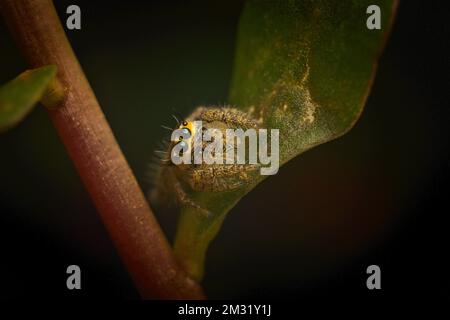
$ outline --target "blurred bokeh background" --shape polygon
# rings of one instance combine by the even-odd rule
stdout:
[[[311,150],[284,166],[277,175],[264,181],[232,210],[208,253],[204,286],[209,298],[297,298],[316,297],[325,301],[358,301],[375,297],[384,300],[427,298],[450,301],[449,264],[447,260],[449,242],[449,126],[448,71],[449,11],[441,7],[439,1],[403,1],[364,112],[358,123],[346,136]],[[147,192],[150,185],[146,173],[153,151],[166,133],[159,125],[174,125],[170,114],[187,115],[196,105],[226,104],[233,63],[236,29],[243,2],[239,1],[77,1],[56,0],[59,15],[65,22],[67,5],[78,4],[82,12],[82,30],[66,32],[122,149],[143,189]],[[39,107],[16,128],[0,136],[0,298],[27,297],[118,297],[132,299],[138,295],[43,108]],[[4,83],[27,68],[4,24],[0,22],[0,83]],[[366,267],[372,264],[380,265],[382,273],[382,291],[373,292],[366,289]],[[66,266],[78,264],[82,271],[82,291],[66,290]],[[155,212],[169,238],[173,238],[176,222],[176,211],[160,211]]]

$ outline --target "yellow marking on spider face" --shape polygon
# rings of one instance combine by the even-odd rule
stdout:
[[[179,129],[183,129],[185,128],[189,130],[191,131],[189,132],[192,132],[194,128],[194,126],[193,122],[189,121],[184,121],[180,124]],[[186,125],[183,125],[184,124]]]
[[[179,129],[188,129],[190,133],[190,137],[189,138],[184,140],[185,142],[189,144],[192,140],[196,133],[196,128],[194,124],[194,122],[190,121],[184,121],[180,124]]]

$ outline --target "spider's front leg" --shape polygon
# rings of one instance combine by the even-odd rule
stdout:
[[[209,217],[211,213],[210,211],[204,208],[198,204],[187,194],[182,185],[174,173],[171,173],[172,179],[171,179],[173,183],[172,185],[175,193],[176,199],[179,205],[184,205],[189,206],[196,209],[197,210],[205,217]]]

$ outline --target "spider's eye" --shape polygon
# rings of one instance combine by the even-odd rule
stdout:
[[[183,128],[182,131],[184,135],[189,135],[190,137],[191,133],[190,130],[186,128]]]
[[[187,121],[183,121],[182,124],[183,126],[187,126],[188,124],[188,122]]]

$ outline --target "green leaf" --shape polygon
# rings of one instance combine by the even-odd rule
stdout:
[[[263,121],[263,128],[275,128],[280,130],[280,162],[285,163],[308,149],[341,136],[351,128],[360,116],[374,78],[377,62],[391,27],[396,8],[397,2],[385,0],[346,0],[311,0],[261,1],[253,0],[247,2],[241,17],[238,33],[237,49],[230,95],[231,104],[244,111],[254,110],[252,114]],[[259,176],[251,183],[236,191],[219,193],[189,192],[189,196],[202,206],[209,209],[213,213],[207,218],[189,206],[182,208],[175,244],[176,256],[195,279],[202,279],[205,255],[208,245],[218,232],[227,212],[248,192],[265,177]],[[366,12],[367,6],[377,4],[381,9],[381,30],[369,30],[366,26],[366,21],[369,16]]]
[[[36,103],[39,102],[45,93],[48,86],[55,77],[57,69],[56,66],[45,66],[43,67],[26,71],[21,74],[17,77],[4,85],[0,89],[0,132],[8,129],[18,124],[33,108]]]

